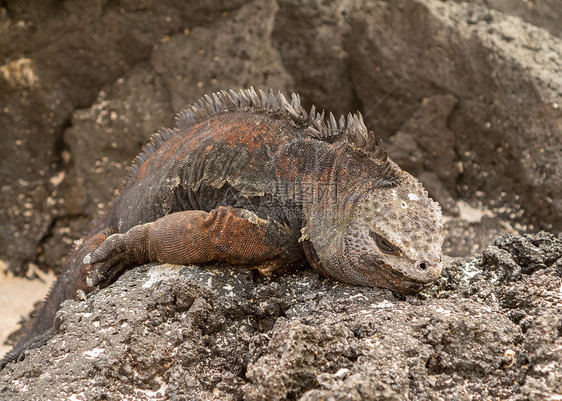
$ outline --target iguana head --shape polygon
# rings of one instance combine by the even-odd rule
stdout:
[[[326,275],[347,283],[387,288],[400,293],[413,293],[419,291],[439,277],[441,273],[441,247],[443,242],[441,209],[437,202],[433,201],[418,181],[407,173],[401,172],[402,178],[396,186],[376,188],[354,197],[351,205],[338,215],[322,219],[317,219],[318,224],[312,223],[309,233],[310,239],[315,250],[319,270]],[[326,224],[337,228],[331,230],[320,227]]]
[[[323,201],[308,209],[310,213],[307,218],[307,235],[310,240],[310,249],[305,248],[312,263],[323,274],[348,283],[388,288],[400,293],[414,293],[439,277],[441,272],[441,247],[443,243],[441,206],[430,198],[420,182],[402,169],[388,158],[381,143],[377,144],[371,131],[366,130],[361,114],[348,115],[346,123],[339,126],[344,138],[327,150],[338,155],[331,170],[340,172],[337,179],[338,199],[332,206]]]
[[[441,247],[443,242],[442,229],[442,217],[439,205],[431,199],[418,181],[407,173],[403,173],[404,177],[397,186],[377,189],[364,195],[354,205],[351,221],[342,239],[341,245],[345,259],[342,267],[347,279],[354,282],[391,289],[401,293],[406,293],[418,291],[441,275]]]

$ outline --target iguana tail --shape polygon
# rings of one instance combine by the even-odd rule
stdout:
[[[44,301],[38,309],[35,317],[27,326],[22,337],[10,352],[7,353],[0,361],[0,371],[10,362],[21,360],[24,352],[44,345],[55,333],[55,315],[63,301],[70,298],[74,298],[80,289],[86,293],[90,292],[93,288],[87,285],[87,278],[91,269],[91,265],[83,263],[84,257],[93,250],[100,246],[106,238],[114,232],[114,230],[107,228],[91,236],[73,251],[68,260],[65,267]]]

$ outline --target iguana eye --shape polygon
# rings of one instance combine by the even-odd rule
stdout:
[[[388,254],[392,254],[394,255],[399,253],[399,249],[396,247],[389,241],[383,237],[376,233],[372,231],[368,232],[375,242],[378,248],[384,253]]]

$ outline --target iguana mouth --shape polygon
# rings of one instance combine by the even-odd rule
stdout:
[[[380,285],[402,294],[411,294],[416,293],[431,285],[432,281],[420,281],[407,276],[404,274],[394,269],[389,265],[385,264],[383,267],[377,270],[377,278],[379,283],[388,283],[388,286],[381,284]]]
[[[402,294],[411,294],[416,293],[429,286],[434,280],[420,280],[413,278],[394,268],[377,255],[363,255],[357,260],[352,260],[355,258],[349,258],[353,266],[367,276],[368,280],[374,282],[375,286],[387,288]]]

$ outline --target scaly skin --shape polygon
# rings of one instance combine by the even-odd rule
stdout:
[[[78,290],[86,292],[108,285],[127,269],[153,261],[183,264],[221,261],[257,268],[263,273],[294,270],[307,263],[325,276],[353,284],[384,287],[400,293],[414,293],[436,279],[441,271],[442,219],[439,205],[430,199],[419,182],[392,162],[364,125],[360,113],[337,120],[330,114],[328,121],[313,109],[308,113],[301,107],[298,94],[289,102],[281,95],[258,93],[251,89],[237,92],[221,92],[205,98],[178,115],[178,128],[157,133],[136,160],[107,213],[94,224],[94,228],[74,251],[61,275],[21,341],[0,363],[0,369],[27,350],[42,345],[53,331],[55,313],[63,300],[74,296]]]

